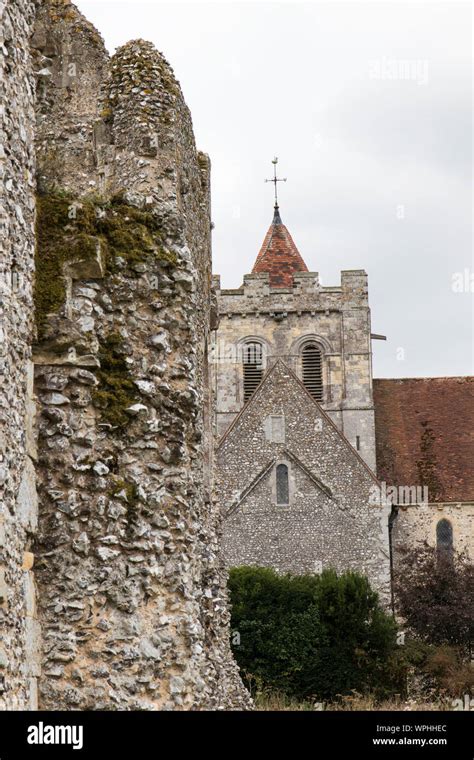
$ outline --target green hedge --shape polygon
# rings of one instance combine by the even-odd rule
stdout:
[[[400,686],[394,680],[392,662],[396,657],[396,626],[392,618],[383,611],[366,578],[355,573],[346,573],[339,576],[332,570],[326,570],[320,575],[279,575],[272,568],[241,567],[230,570],[229,584],[232,612],[232,649],[247,685],[278,690],[295,697],[328,700],[355,690],[361,693],[371,692],[386,697]]]

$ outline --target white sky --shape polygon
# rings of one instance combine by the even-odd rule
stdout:
[[[273,187],[262,180],[272,175],[272,156],[279,156],[279,175],[289,179],[278,186],[281,214],[311,272],[319,271],[324,285],[338,285],[341,269],[365,269],[368,273],[373,332],[387,335],[387,342],[374,341],[374,377],[473,375],[474,297],[467,278],[474,277],[472,235],[472,11],[470,3],[444,2],[239,2],[117,2],[113,0],[78,1],[77,6],[100,31],[110,52],[131,38],[150,39],[172,64],[192,113],[198,147],[210,154],[212,163],[213,249],[214,271],[221,274],[223,287],[238,287],[251,269],[272,216]],[[453,291],[455,273],[464,273],[464,292]]]

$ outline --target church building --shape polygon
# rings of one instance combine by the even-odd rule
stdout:
[[[427,378],[404,380],[372,380],[372,340],[381,336],[372,335],[366,271],[358,269],[341,271],[340,285],[321,286],[317,272],[310,272],[281,217],[276,197],[274,215],[252,269],[238,289],[221,289],[219,276],[215,277],[219,320],[212,347],[213,387],[215,397],[216,463],[216,491],[224,516],[224,552],[227,565],[266,565],[283,572],[319,572],[326,567],[362,571],[386,600],[390,598],[390,576],[397,547],[414,540],[434,543],[441,540],[473,553],[474,509],[473,444],[474,385],[471,378]],[[458,424],[455,435],[448,433],[453,416]],[[446,400],[452,413],[441,413]]]

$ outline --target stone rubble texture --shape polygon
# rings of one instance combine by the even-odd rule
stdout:
[[[276,206],[273,219],[250,274],[244,275],[242,287],[222,290],[218,275],[214,280],[220,320],[212,345],[214,384],[216,395],[215,426],[220,439],[216,454],[218,490],[224,514],[224,554],[228,565],[256,564],[271,566],[282,572],[306,573],[328,568],[357,570],[368,575],[374,588],[390,603],[390,564],[395,568],[400,550],[409,545],[436,544],[436,528],[441,519],[449,520],[453,531],[453,547],[472,556],[474,547],[473,482],[473,378],[432,378],[372,380],[372,337],[367,274],[362,270],[342,270],[339,286],[322,286],[318,272],[309,272]],[[297,387],[303,379],[302,349],[307,341],[320,349],[322,383],[321,414],[327,414],[350,446],[341,446],[341,436],[328,440],[314,423],[317,405]],[[245,403],[243,360],[245,343],[261,344],[262,370],[268,373],[253,397]],[[279,464],[289,467],[290,504],[283,506],[276,500],[276,471]],[[387,486],[396,485],[393,507],[376,508],[371,502],[374,495],[383,505]],[[372,494],[370,480],[353,476],[360,471],[360,457],[379,482]],[[282,385],[274,367],[281,362],[289,377]],[[318,478],[331,485],[332,500],[317,486]],[[268,435],[273,425],[278,426],[278,436]],[[428,503],[421,503],[424,486]],[[407,502],[403,494],[414,493]]]
[[[195,148],[191,117],[170,66],[150,43],[138,40],[125,44],[110,60],[100,36],[68,0],[50,0],[37,4],[17,1],[0,4],[11,34],[2,64],[10,74],[3,123],[3,172],[13,185],[4,197],[2,267],[2,414],[0,611],[5,626],[0,661],[1,705],[5,710],[37,706],[43,709],[240,709],[252,706],[230,652],[225,570],[220,556],[221,518],[212,491],[211,393],[208,386],[207,347],[212,318],[209,159]],[[49,314],[35,340],[33,330],[34,191],[43,198],[70,202],[71,224],[65,226],[64,249],[75,252],[63,267],[65,297],[59,309]],[[128,257],[126,237],[116,241],[125,251],[109,250],[103,237],[77,236],[77,229],[94,203],[107,224],[121,215],[129,230],[135,217],[147,222],[137,227],[145,242],[139,257]],[[10,287],[13,267],[24,282],[21,292]],[[116,392],[116,417],[110,417],[110,389]],[[41,246],[37,255],[37,282],[43,265]],[[35,121],[33,72],[36,78],[36,125]],[[30,346],[34,345],[34,387]],[[37,189],[34,180],[36,139]]]
[[[37,622],[35,618],[33,569],[23,569],[24,553],[29,550],[36,525],[35,477],[33,464],[36,454],[31,428],[32,412],[31,405],[32,381],[31,348],[33,332],[32,278],[34,257],[35,162],[34,151],[34,80],[28,41],[34,20],[34,4],[26,0],[0,3],[0,82],[2,107],[0,117],[0,167],[1,173],[0,226],[0,501],[0,708],[20,709],[36,702],[36,678],[39,672],[37,646]]]
[[[240,361],[234,359],[245,342],[254,338],[262,343],[267,368],[279,357],[301,378],[302,372],[300,357],[301,347],[306,340],[313,340],[321,347],[323,367],[324,408],[354,447],[359,437],[359,453],[371,469],[375,472],[375,443],[370,314],[367,275],[362,269],[341,271],[341,284],[337,286],[321,286],[318,272],[295,272],[291,287],[271,287],[270,274],[263,272],[245,275],[243,286],[237,290],[221,289],[219,277],[215,278],[220,318],[215,347],[216,418],[218,436],[222,435],[243,406],[243,381]],[[228,347],[238,348],[233,354]]]
[[[258,388],[224,435],[216,451],[217,483],[224,513],[224,552],[228,566],[257,565],[273,567],[280,572],[318,573],[331,567],[340,572],[351,570],[365,574],[386,605],[390,603],[390,555],[388,525],[390,506],[380,505],[378,482],[374,474],[353,449],[332,420],[311,397],[304,386],[282,360],[276,360]],[[289,490],[288,504],[278,504],[276,496],[276,470],[280,464],[288,468]]]
[[[343,271],[337,287],[321,286],[317,272],[309,272],[277,216],[278,230],[269,229],[257,266],[239,289],[223,291],[211,275],[210,166],[208,156],[196,150],[190,113],[169,64],[151,44],[140,39],[125,44],[110,59],[100,35],[69,0],[0,0],[0,169],[2,173],[0,219],[0,710],[32,709],[95,710],[251,709],[252,704],[230,652],[228,603],[222,545],[229,564],[258,563],[296,572],[319,572],[325,565],[365,571],[387,603],[390,595],[389,512],[369,503],[378,476],[389,480],[395,464],[392,442],[379,453],[389,430],[408,429],[410,403],[387,392],[387,415],[380,434],[380,404],[374,403],[367,276],[363,270]],[[454,546],[472,553],[473,503],[465,471],[435,503],[399,508],[392,529],[392,554],[408,542],[436,541],[436,523],[444,516],[454,525]],[[240,351],[245,340],[261,340],[269,376],[244,409]],[[318,406],[301,386],[300,348],[311,337],[322,350],[324,398]],[[426,420],[425,405],[414,404],[429,435],[418,467],[435,487],[438,471],[430,446],[447,438],[434,423],[451,415],[442,397]],[[279,462],[289,465],[290,505],[275,505],[275,467]],[[450,462],[441,469],[441,481],[458,470]],[[465,451],[472,449],[472,430],[465,424]],[[214,432],[223,437],[214,457]]]

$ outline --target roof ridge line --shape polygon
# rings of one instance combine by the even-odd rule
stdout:
[[[375,473],[371,469],[346,437],[316,399],[312,396],[304,384],[292,369],[280,359],[278,361],[288,370],[290,374],[300,386],[311,400],[318,408],[324,417],[355,455],[360,462],[375,481],[379,487],[381,485]]]
[[[260,391],[264,383],[268,377],[274,370],[277,365],[277,363],[281,361],[279,358],[275,363],[270,366],[264,374],[259,384],[251,397],[246,401],[229,426],[218,441],[216,447],[216,452],[221,446],[224,441],[233,428],[248,406],[255,398]]]
[[[271,469],[275,463],[276,459],[274,456],[257,474],[253,479],[240,493],[235,501],[224,515],[224,519],[232,515],[244,500],[254,489]]]
[[[381,483],[376,475],[357,451],[332,419],[323,408],[310,393],[304,384],[298,377],[294,371],[279,357],[274,364],[268,369],[254,393],[244,405],[231,423],[218,442],[216,448],[216,452],[222,445],[251,403],[253,403],[262,390],[272,372],[280,365],[289,372],[291,376],[303,390],[312,403],[316,405],[321,414],[355,456],[378,486],[381,487]]]

